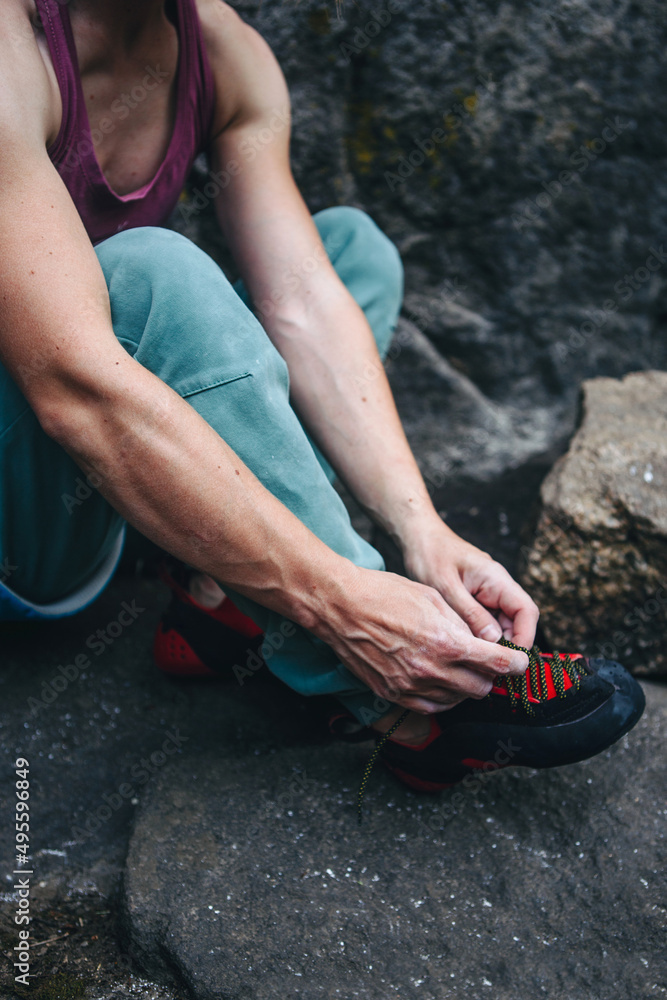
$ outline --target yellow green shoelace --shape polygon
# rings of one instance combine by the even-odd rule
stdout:
[[[528,715],[534,715],[535,711],[528,695],[528,683],[530,679],[530,689],[533,699],[539,703],[548,700],[546,670],[546,663],[539,649],[535,644],[530,650],[519,646],[502,637],[498,644],[527,654],[529,661],[528,670],[520,677],[505,676],[504,680],[510,696],[518,695],[523,708]],[[558,651],[552,652],[551,673],[558,698],[566,696],[564,680],[565,673],[570,677],[574,691],[578,690],[581,682],[581,674],[572,660],[569,653],[565,654],[562,659]]]

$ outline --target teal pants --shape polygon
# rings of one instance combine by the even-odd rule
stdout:
[[[108,285],[115,334],[126,350],[191,404],[240,457],[267,488],[332,549],[362,567],[383,569],[381,556],[353,530],[346,509],[332,486],[334,472],[314,447],[290,405],[287,366],[248,305],[243,286],[232,287],[214,261],[184,237],[164,229],[144,228],[122,232],[99,245],[96,251]],[[28,405],[5,371],[0,367],[0,618],[52,617],[78,610],[97,595],[111,576],[122,545],[123,521],[61,448],[44,434]],[[366,314],[382,357],[386,354],[402,301],[402,267],[396,249],[365,213],[349,208],[331,208],[314,218],[335,270]],[[305,631],[247,599],[234,594],[237,604],[264,629],[266,659],[270,670],[300,694],[336,694],[362,718],[375,700],[367,688],[339,663],[330,648]]]

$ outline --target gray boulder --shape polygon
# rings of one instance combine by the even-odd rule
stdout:
[[[667,600],[667,372],[629,374],[621,381],[601,377],[584,383],[583,420],[566,455],[559,459],[541,488],[542,507],[533,544],[524,550],[523,582],[541,608],[541,622],[550,643],[557,648],[580,648],[625,662],[639,674],[667,674],[666,624]]]
[[[503,405],[487,397],[471,379],[453,366],[419,327],[404,318],[399,323],[390,351],[387,366],[389,378],[403,424],[428,486],[434,490],[450,487],[453,482],[497,479],[504,471],[521,467],[538,455],[544,455],[551,445],[552,415],[545,407],[535,407],[528,421],[523,407],[512,404]]]

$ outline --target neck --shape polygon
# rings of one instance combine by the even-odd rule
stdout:
[[[70,12],[73,16],[86,24],[87,29],[104,39],[105,44],[131,49],[138,39],[151,33],[166,21],[165,8],[165,0],[70,0]]]

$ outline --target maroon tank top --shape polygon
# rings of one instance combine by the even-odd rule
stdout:
[[[91,134],[67,3],[62,0],[36,0],[61,93],[63,110],[59,134],[48,150],[48,154],[68,189],[93,244],[129,228],[163,225],[177,204],[195,157],[208,146],[215,100],[213,77],[206,52],[194,0],[175,0],[179,51],[176,85],[176,109],[172,136],[164,159],[152,180],[134,192],[122,196],[114,192],[103,175],[94,148],[104,137],[104,132]],[[110,134],[114,122],[119,122],[131,114],[132,104],[144,99],[147,91],[161,85],[161,68],[146,66],[146,73],[129,94],[119,96],[100,123]]]

